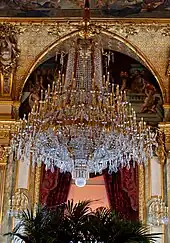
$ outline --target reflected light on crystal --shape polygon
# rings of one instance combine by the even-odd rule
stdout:
[[[153,144],[157,149],[157,132],[153,133],[144,120],[137,121],[137,116],[130,103],[127,102],[126,91],[122,92],[118,84],[110,83],[110,76],[109,72],[103,70],[102,63],[103,57],[101,53],[102,47],[102,43],[98,42],[96,38],[86,39],[81,39],[77,36],[73,44],[68,51],[67,66],[66,70],[62,67],[63,63],[62,55],[58,56],[60,60],[61,69],[58,73],[51,87],[49,83],[47,91],[41,90],[41,99],[33,105],[32,110],[28,116],[28,120],[25,119],[21,120],[14,134],[11,146],[16,155],[16,159],[29,164],[31,159],[33,164],[39,165],[43,162],[46,166],[46,170],[50,169],[53,173],[55,167],[60,168],[60,172],[70,172],[75,183],[79,187],[85,186],[86,182],[89,178],[89,173],[97,173],[101,174],[104,169],[108,169],[110,174],[117,172],[119,168],[126,167],[130,169],[131,163],[133,167],[136,164],[147,163],[148,159],[153,158]],[[110,51],[104,55],[109,64],[110,56]]]
[[[84,187],[86,184],[86,179],[82,178],[79,178],[75,179],[75,185],[78,187]]]

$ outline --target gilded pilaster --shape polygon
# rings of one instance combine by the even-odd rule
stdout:
[[[8,148],[10,141],[10,133],[14,131],[16,125],[14,121],[2,121],[1,119],[0,124],[0,174],[0,213],[1,229],[2,233],[3,233],[7,232],[10,225],[8,221],[8,215],[7,215],[9,208],[9,201],[13,191],[13,182],[15,179],[15,163],[13,155],[13,152],[9,153],[9,146]]]
[[[170,219],[170,153],[169,155],[170,147],[170,122],[163,122],[159,124],[160,129],[164,134],[166,155],[165,158],[165,162],[164,166],[166,166],[166,180],[167,188],[165,192],[165,188],[163,186],[162,190],[164,190],[164,194],[166,193],[166,201],[168,208],[168,215]],[[165,107],[164,105],[165,112],[166,110],[168,115],[166,118],[166,112],[165,115],[166,119],[169,120],[170,118],[169,114],[170,109],[170,105],[166,105]],[[168,225],[167,229],[166,242],[169,242],[170,238],[170,226]],[[163,170],[164,172],[164,167],[162,167],[162,172]],[[163,172],[161,173],[165,174]]]
[[[142,222],[146,222],[146,211],[145,194],[145,170],[143,165],[139,165],[138,170],[138,175],[139,191],[139,220]]]
[[[0,146],[0,225],[2,222],[2,216],[3,210],[4,194],[5,183],[6,167],[7,162],[6,149],[8,149],[2,146]]]
[[[17,46],[17,42],[16,31],[15,26],[14,26],[10,24],[0,23],[0,95],[3,96],[7,97],[11,97],[12,89],[12,85],[16,68],[17,66],[17,62],[19,55],[19,51]]]
[[[35,180],[34,195],[34,206],[38,205],[39,204],[40,196],[40,186],[41,176],[41,172],[42,168],[41,165],[37,164],[35,170]]]

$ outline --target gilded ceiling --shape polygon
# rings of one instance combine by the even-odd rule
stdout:
[[[30,17],[62,17],[81,16],[83,11],[81,11],[83,4],[84,0],[21,0],[0,0],[0,16]],[[90,0],[91,9],[91,13],[93,17],[147,17],[166,18],[170,17],[170,0],[101,0]]]

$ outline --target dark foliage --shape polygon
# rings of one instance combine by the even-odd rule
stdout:
[[[138,242],[143,243],[156,242],[156,238],[158,238],[160,234],[149,234],[147,227],[138,222],[125,221],[125,220],[120,218],[116,213],[109,209],[105,208],[99,208],[95,211],[91,211],[90,207],[91,201],[81,201],[74,204],[72,200],[67,202],[69,203],[57,206],[53,209],[49,209],[46,207],[37,207],[35,214],[33,210],[28,210],[22,213],[21,222],[15,227],[13,231],[6,234],[12,238],[16,236],[22,240],[27,243],[68,243],[71,241],[75,243],[79,241],[84,242],[93,241],[97,240],[98,242],[111,243],[136,243]]]

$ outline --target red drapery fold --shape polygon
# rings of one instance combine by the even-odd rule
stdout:
[[[46,171],[44,166],[42,173],[41,179],[40,194],[40,200],[41,204],[46,205],[50,207],[52,207],[56,205],[61,204],[67,201],[67,199],[70,187],[71,181],[71,174],[69,173],[60,173],[58,168],[57,167],[53,173],[50,170]]]
[[[111,174],[113,175],[109,175],[107,171],[104,172],[104,176],[105,184],[109,201],[110,205],[111,208],[115,210],[115,212],[119,213],[122,217],[129,220],[133,220],[137,221],[139,219],[138,212],[138,184],[137,171],[137,167],[133,168],[132,166],[129,171],[126,167],[121,169],[116,173]]]

